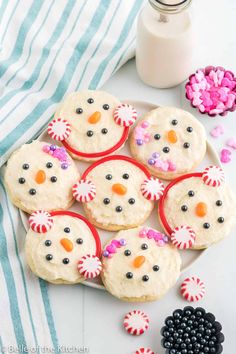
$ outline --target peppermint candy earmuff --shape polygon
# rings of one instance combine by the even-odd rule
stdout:
[[[225,176],[223,171],[221,167],[217,166],[210,166],[206,168],[205,168],[204,172],[203,170],[202,179],[203,181],[206,185],[214,187],[218,187],[222,185],[223,184],[225,180]]]
[[[192,247],[195,241],[196,235],[194,231],[191,227],[183,225],[182,226],[174,228],[174,230],[172,231],[170,239],[171,239],[172,244],[176,247],[180,249],[187,249]]]
[[[151,177],[147,179],[141,184],[141,191],[144,197],[148,200],[154,201],[159,200],[162,195],[163,195],[164,189],[165,188],[163,183],[158,179],[153,177]]]
[[[48,133],[52,139],[60,141],[66,140],[69,136],[71,132],[71,128],[70,125],[67,120],[60,118],[56,118],[51,121],[48,126]]]
[[[116,123],[117,124],[121,126],[128,127],[134,124],[137,118],[137,111],[130,105],[125,103],[121,103],[114,111],[114,119]]]
[[[78,267],[77,267],[80,274],[87,279],[89,279],[97,277],[100,273],[102,269],[102,265],[100,260],[97,256],[88,254],[88,255],[82,257],[78,263]]]
[[[82,179],[76,183],[72,188],[72,193],[75,199],[80,202],[89,202],[93,200],[95,198],[96,194],[96,188],[94,184],[91,180],[86,179]]]
[[[33,212],[29,218],[29,222],[30,228],[34,231],[38,233],[45,233],[49,231],[52,228],[53,224],[53,220],[52,216],[46,211],[41,210]]]

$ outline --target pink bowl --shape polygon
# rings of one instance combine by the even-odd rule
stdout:
[[[229,111],[233,112],[236,108],[236,78],[232,72],[221,67],[209,66],[203,69],[198,69],[195,73],[190,76],[188,81],[185,86],[186,92],[186,97],[191,103],[192,107],[197,108],[201,114],[207,114],[211,117],[218,115],[225,116]]]

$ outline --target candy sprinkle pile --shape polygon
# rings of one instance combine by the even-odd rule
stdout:
[[[234,75],[231,71],[226,70],[222,67],[217,67],[209,66],[204,69],[200,69],[196,71],[196,73],[191,75],[185,87],[186,89],[186,98],[190,101],[192,106],[198,109],[200,113],[207,114],[212,117],[218,115],[225,116],[229,111],[233,112],[236,108],[236,79]]]

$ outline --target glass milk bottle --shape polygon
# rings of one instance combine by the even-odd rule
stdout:
[[[136,59],[136,65],[139,76],[146,84],[159,88],[166,88],[176,86],[182,82],[194,71],[193,54],[194,43],[193,32],[193,28],[191,16],[187,10],[192,0],[150,0],[141,12],[138,19],[137,34]]]

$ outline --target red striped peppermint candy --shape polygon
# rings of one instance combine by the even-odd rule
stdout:
[[[214,187],[218,187],[223,184],[225,180],[225,176],[223,171],[221,167],[217,166],[208,166],[204,171],[202,175],[203,182],[207,185]]]
[[[53,225],[53,220],[52,216],[46,211],[41,210],[33,212],[29,218],[29,222],[30,228],[34,231],[38,233],[45,233],[49,231]]]
[[[160,199],[161,196],[163,195],[164,189],[165,188],[163,183],[158,179],[153,177],[149,177],[151,178],[144,180],[144,181],[141,185],[141,191],[143,195],[146,199],[154,201]]]
[[[154,354],[154,352],[149,348],[140,348],[134,353],[137,354]]]
[[[140,335],[144,333],[149,327],[149,317],[143,312],[139,310],[135,310],[126,314],[126,315],[124,319],[124,327],[128,333],[129,333],[132,335]]]
[[[187,249],[192,247],[195,241],[196,235],[194,231],[191,227],[182,225],[182,226],[174,228],[174,229],[171,235],[171,241],[174,246],[180,249]]]
[[[133,125],[137,118],[137,112],[131,105],[124,103],[120,105],[114,110],[114,119],[117,124],[125,127],[129,127],[129,126]]]
[[[96,194],[96,188],[92,181],[87,179],[82,179],[76,183],[72,188],[72,192],[75,199],[80,202],[89,202],[93,200],[95,198]]]
[[[48,126],[48,133],[52,139],[60,141],[62,141],[68,138],[71,132],[71,128],[69,123],[65,120],[60,118],[56,118],[51,121]]]
[[[101,262],[97,256],[93,255],[85,255],[87,256],[83,256],[78,263],[78,270],[82,276],[88,279],[97,277],[100,273],[102,269],[102,265]]]
[[[193,276],[185,279],[181,286],[181,289],[180,289],[182,296],[188,301],[192,301],[190,302],[196,301],[200,301],[198,300],[202,299],[205,294],[205,283],[198,278],[199,277]]]

